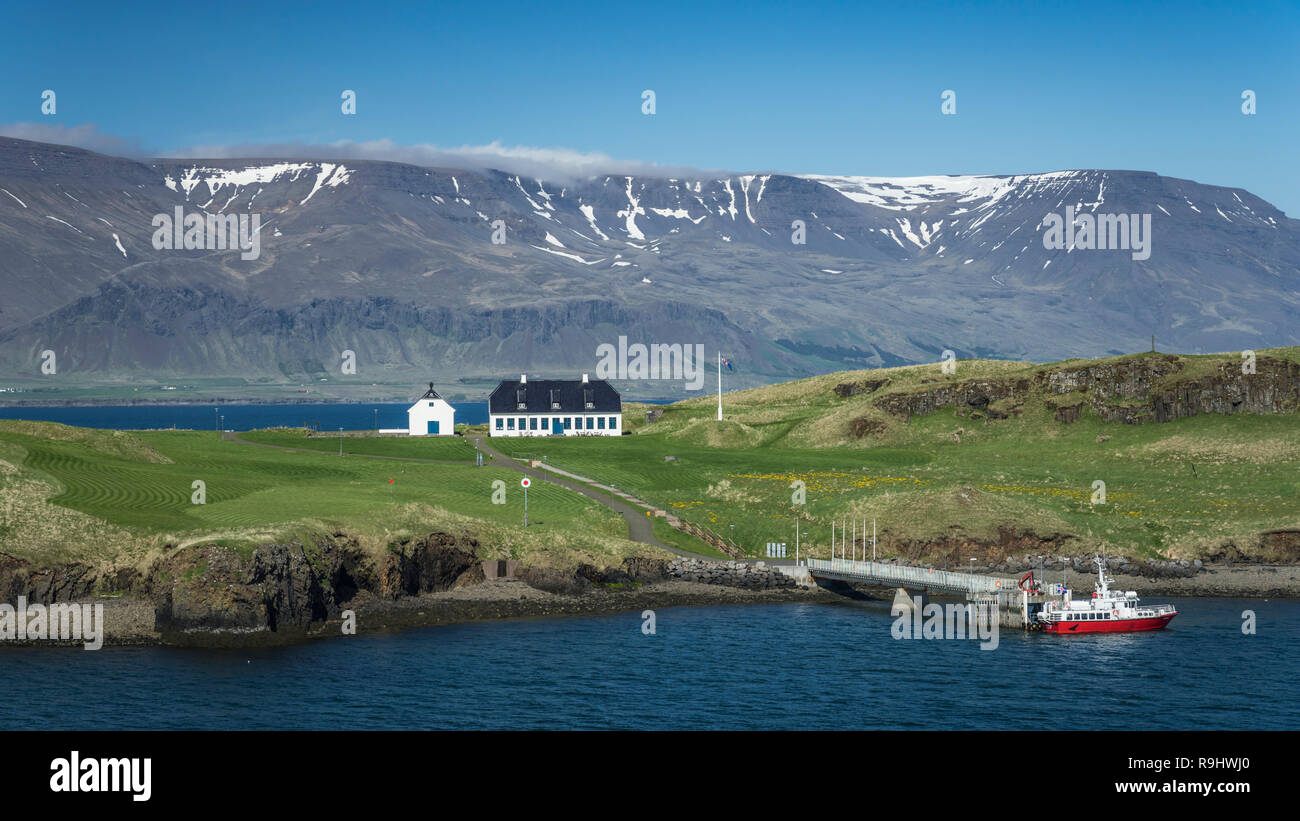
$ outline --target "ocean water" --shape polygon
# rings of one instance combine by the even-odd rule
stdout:
[[[0,407],[0,419],[21,419],[56,422],[76,426],[123,430],[182,429],[214,430],[220,425],[228,430],[249,430],[273,427],[302,427],[316,424],[323,430],[373,430],[377,414],[379,428],[405,428],[408,423],[407,411],[411,403],[381,404],[292,404],[156,405],[60,407]],[[488,406],[486,402],[450,403],[456,409],[456,423],[479,424],[488,422]]]
[[[641,613],[477,623],[368,635],[335,638],[287,648],[246,650],[0,648],[7,697],[0,701],[0,729],[771,729],[1300,729],[1300,602],[1177,598],[1180,614],[1168,629],[1144,633],[1064,636],[1001,630],[997,649],[984,651],[972,640],[894,640],[887,605],[880,603],[785,604],[661,609],[656,613],[656,634],[643,635]],[[1256,612],[1257,634],[1242,634],[1242,612]]]
[[[0,407],[0,419],[20,419],[56,422],[75,426],[123,430],[178,429],[215,430],[220,424],[224,429],[241,431],[275,427],[295,427],[318,426],[322,430],[373,430],[377,419],[379,428],[405,428],[408,423],[407,411],[411,403],[334,404],[273,404],[177,405]],[[460,402],[452,404],[456,411],[455,421],[459,424],[482,424],[488,422],[488,402]],[[653,404],[665,404],[676,400],[636,400]]]

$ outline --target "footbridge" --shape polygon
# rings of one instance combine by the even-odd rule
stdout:
[[[846,559],[810,559],[806,560],[809,571],[815,578],[851,582],[883,584],[898,587],[919,589],[958,594],[963,593],[993,593],[1018,591],[1016,579],[892,564],[873,561],[861,561]]]
[[[804,562],[813,580],[885,585],[905,590],[964,595],[969,602],[998,609],[1001,626],[1031,629],[1035,626],[1034,615],[1042,606],[1047,597],[1045,593],[1022,589],[1014,578],[941,570],[925,567],[904,566],[888,563],[837,558],[810,559]]]

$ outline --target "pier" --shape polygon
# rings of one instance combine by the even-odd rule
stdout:
[[[1049,597],[1046,593],[1021,590],[1016,579],[878,562],[837,558],[829,559],[810,559],[804,563],[813,579],[888,586],[908,590],[958,595],[964,594],[969,604],[997,607],[1000,626],[1032,630],[1035,624],[1034,617]]]

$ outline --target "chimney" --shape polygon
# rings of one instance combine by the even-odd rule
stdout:
[[[585,384],[589,383],[589,376],[587,373],[583,373],[582,376],[582,383]]]
[[[526,384],[527,379],[526,374],[521,374],[520,384]]]

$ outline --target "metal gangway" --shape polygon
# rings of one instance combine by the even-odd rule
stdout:
[[[907,588],[917,588],[957,593],[987,593],[992,594],[1018,592],[1015,579],[877,562],[835,558],[827,559],[809,559],[805,563],[814,578],[843,581],[885,584]]]

